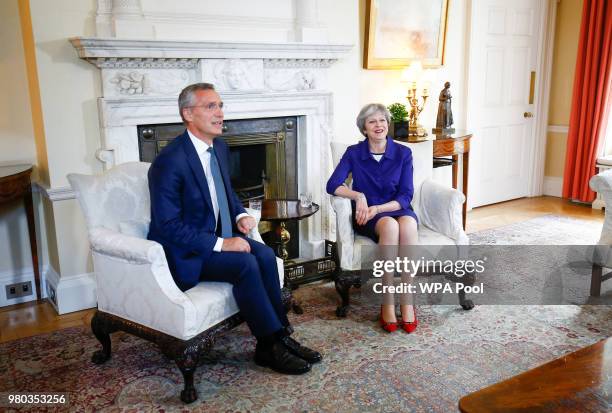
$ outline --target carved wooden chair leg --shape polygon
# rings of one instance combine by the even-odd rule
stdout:
[[[194,402],[198,397],[197,392],[194,386],[194,374],[196,370],[199,358],[197,352],[187,347],[182,355],[178,357],[175,361],[183,376],[184,380],[184,388],[181,392],[180,398],[183,402],[188,404]]]
[[[462,283],[466,286],[472,286],[475,282],[475,277],[474,273],[468,273],[461,277],[457,277],[452,273],[444,275],[446,279],[455,283]],[[458,290],[457,296],[458,294],[459,303],[464,310],[472,310],[475,306],[474,302],[470,299],[467,300],[465,290]]]
[[[341,273],[334,279],[335,288],[341,299],[341,305],[338,306],[336,310],[336,315],[339,317],[346,317],[350,303],[349,292],[350,288],[353,286],[357,288],[361,288],[361,280],[359,274],[351,274]]]
[[[91,328],[93,333],[102,345],[102,350],[95,351],[92,356],[92,362],[96,364],[102,364],[111,358],[111,341],[110,336],[111,330],[108,322],[100,312],[96,311],[91,321]]]
[[[466,299],[465,290],[462,289],[458,294],[459,302],[461,306],[464,310],[469,310],[473,309],[475,305],[472,300]],[[475,274],[472,272],[466,274],[460,280],[464,285],[469,286],[473,286],[475,282]]]
[[[341,299],[341,305],[338,306],[336,310],[336,315],[339,317],[346,317],[349,305],[349,295],[350,283],[346,282],[346,280],[337,278],[335,281],[335,288]]]
[[[593,263],[592,268],[592,275],[590,289],[590,295],[594,297],[599,297],[601,292],[602,276],[603,270],[602,266]]]

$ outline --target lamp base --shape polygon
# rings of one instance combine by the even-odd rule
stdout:
[[[428,135],[427,131],[421,126],[423,125],[418,125],[416,126],[409,126],[409,136],[414,136],[423,137]]]

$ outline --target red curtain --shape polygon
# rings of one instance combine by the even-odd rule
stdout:
[[[595,174],[596,159],[602,148],[609,111],[612,67],[612,0],[584,0],[582,19],[575,72],[573,93],[568,135],[563,186],[563,197],[585,202],[592,202],[596,195],[588,186],[589,179]]]

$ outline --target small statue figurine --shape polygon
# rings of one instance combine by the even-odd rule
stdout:
[[[439,103],[436,123],[436,127],[432,131],[433,133],[438,135],[451,134],[455,132],[455,129],[451,127],[453,123],[453,117],[452,113],[451,104],[452,97],[450,91],[450,82],[446,81],[444,85],[444,89],[440,92],[439,99]]]

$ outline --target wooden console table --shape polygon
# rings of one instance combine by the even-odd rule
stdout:
[[[411,136],[405,139],[398,139],[412,143],[416,143],[431,140],[433,141],[433,157],[439,157],[452,156],[452,187],[457,189],[458,173],[458,168],[459,154],[462,158],[462,191],[466,199],[462,208],[462,221],[464,231],[466,226],[466,220],[468,189],[469,157],[470,145],[470,141],[472,137],[472,133],[464,130],[456,130],[455,133],[443,135],[433,135],[422,137]]]
[[[25,207],[27,219],[32,261],[35,278],[36,298],[39,299],[42,295],[40,283],[40,276],[38,262],[36,236],[31,184],[31,179],[32,165],[28,164],[18,164],[20,165],[0,166],[0,203],[5,203],[17,199],[23,199]]]
[[[509,379],[472,393],[460,399],[459,404],[460,411],[465,413],[524,412],[609,412],[612,398],[612,338],[609,338],[557,359]]]

